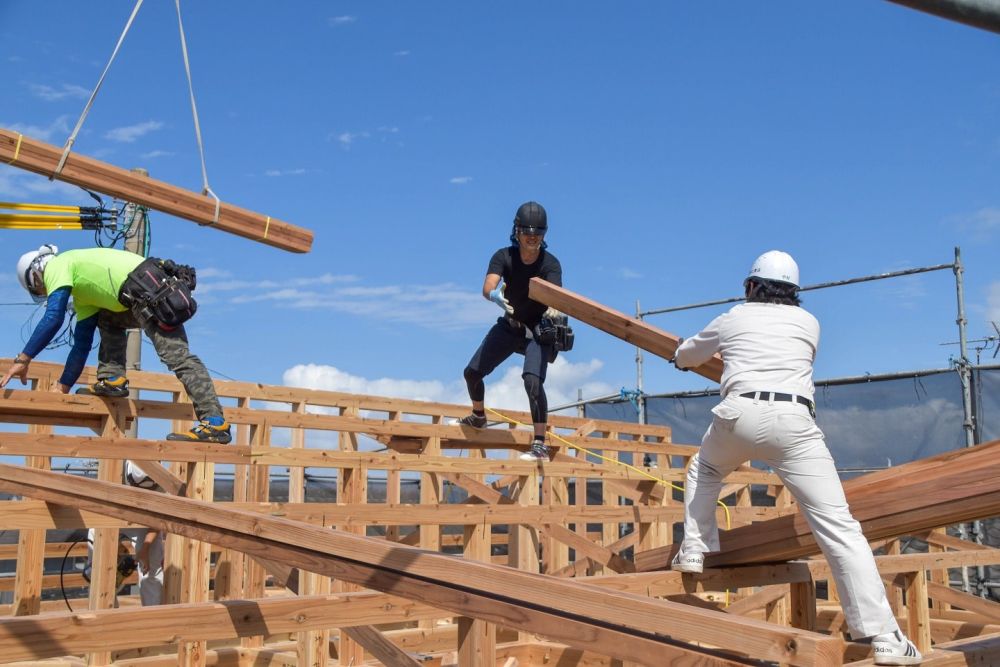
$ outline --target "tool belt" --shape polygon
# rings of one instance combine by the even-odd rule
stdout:
[[[193,317],[198,305],[190,293],[196,288],[196,273],[193,267],[175,264],[173,261],[150,257],[137,266],[127,277],[119,292],[118,299],[120,303],[130,309],[141,320],[155,320],[163,330],[172,330]]]
[[[568,323],[568,319],[564,314],[554,318],[543,317],[532,331],[534,339],[541,345],[551,345],[555,352],[572,350],[574,342],[574,332]]]
[[[768,401],[772,400],[782,402],[796,402],[805,406],[809,409],[811,415],[815,418],[816,414],[815,409],[815,404],[809,399],[799,395],[771,392],[749,392],[740,394],[741,397]]]

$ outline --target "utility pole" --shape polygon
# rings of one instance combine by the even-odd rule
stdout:
[[[125,250],[144,256],[147,220],[145,208],[131,202],[126,205],[125,218],[129,223],[128,233],[125,238]],[[126,360],[126,371],[141,370],[141,341],[142,331],[138,329],[129,329],[127,333]],[[137,420],[133,420],[126,432],[127,436],[134,438],[137,437]],[[148,171],[142,168],[133,168],[131,173],[141,176],[148,176]]]

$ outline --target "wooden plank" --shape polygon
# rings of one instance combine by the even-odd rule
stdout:
[[[356,642],[361,645],[386,667],[415,667],[421,664],[407,654],[393,643],[383,636],[383,634],[371,626],[356,626],[352,627],[342,627],[341,631],[347,634]]]
[[[669,361],[674,357],[680,338],[643,321],[602,305],[568,290],[538,278],[532,278],[529,284],[529,298],[557,309],[572,317]],[[708,362],[690,370],[717,383],[721,380],[723,365],[722,358],[717,355]]]
[[[378,593],[367,593],[289,597],[101,610],[81,613],[60,612],[32,618],[0,618],[0,654],[5,662],[17,660],[37,660],[100,650],[117,651],[185,641],[209,641],[341,626],[385,622],[397,622],[439,616],[441,612],[429,606]]]
[[[216,201],[210,196],[193,192],[75,153],[70,153],[61,172],[55,174],[62,152],[61,148],[24,136],[17,132],[0,128],[0,162],[103,193],[207,226],[282,249],[302,253],[310,251],[313,235],[309,230],[223,202],[219,208],[218,220],[215,219]]]
[[[865,536],[870,540],[902,536],[940,526],[1000,515],[1000,440],[988,443],[893,467],[891,476],[882,471],[875,473],[878,483],[872,483],[866,475],[844,483],[844,490],[854,518],[861,523]],[[795,513],[720,533],[721,551],[706,558],[706,567],[778,561],[814,555],[820,551],[803,515]],[[638,571],[669,568],[670,549],[665,547],[638,553],[635,558]]]
[[[392,545],[382,540],[348,535],[274,517],[243,514],[204,503],[99,482],[0,464],[0,489],[103,513],[238,548],[252,554],[279,557],[290,564],[408,597],[419,597],[438,607],[519,629],[526,629],[581,648],[636,662],[662,661],[674,653],[705,655],[705,651],[676,641],[701,642],[746,653],[758,659],[779,661],[797,665],[840,665],[842,640],[797,630],[781,629],[750,619],[728,616],[569,581]],[[669,635],[670,641],[656,635]]]

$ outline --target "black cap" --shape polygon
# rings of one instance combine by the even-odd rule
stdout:
[[[526,228],[544,233],[547,229],[547,215],[545,210],[538,202],[530,201],[523,204],[519,207],[515,216],[514,223],[515,227]]]

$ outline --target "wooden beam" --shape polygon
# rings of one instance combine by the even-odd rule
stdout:
[[[1000,513],[1000,440],[970,448],[964,448],[856,478],[845,483],[844,490],[854,518],[861,523],[865,536],[870,540],[908,535],[914,532],[961,522],[992,517]],[[801,512],[787,515],[720,533],[721,551],[706,558],[706,567],[772,562],[810,556],[820,553],[815,539]],[[673,548],[663,547],[635,554],[637,570],[667,569]]]
[[[386,667],[416,667],[421,664],[385,637],[381,632],[371,626],[341,627],[341,631],[347,634],[356,642],[362,646]]]
[[[60,174],[54,174],[63,152],[61,148],[27,137],[15,131],[0,128],[0,162],[62,181],[107,194],[119,199],[137,204],[285,250],[302,253],[310,251],[313,236],[312,232],[277,219],[224,203],[220,204],[218,220],[215,220],[216,200],[210,196],[193,192],[71,152]]]
[[[529,298],[557,309],[570,316],[667,360],[672,360],[679,344],[679,337],[648,324],[642,320],[629,316],[541,279],[533,277],[529,284]],[[717,355],[708,362],[690,370],[717,383],[721,380],[723,364],[721,358]]]
[[[229,510],[207,503],[53,473],[0,464],[0,489],[101,513],[263,556],[340,579],[409,598],[420,599],[445,610],[542,635],[584,649],[625,660],[660,663],[676,656],[733,660],[683,642],[702,642],[758,659],[784,662],[794,665],[839,665],[844,644],[840,639],[706,611],[574,582],[390,544],[383,540],[355,536],[282,519]]]

